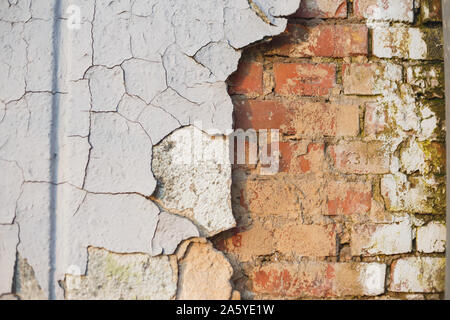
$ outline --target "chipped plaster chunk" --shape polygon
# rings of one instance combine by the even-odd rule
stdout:
[[[158,223],[155,233],[155,235],[152,241],[152,255],[166,254],[165,255],[174,253],[180,243],[184,240],[199,236],[199,232],[193,223],[189,220],[185,218],[165,212],[160,212]]]
[[[211,137],[191,125],[177,130],[167,137],[158,145],[154,147],[153,171],[159,182],[156,199],[167,211],[187,217],[197,225],[202,236],[209,237],[236,225],[232,214],[230,197],[231,175],[231,169],[228,152],[228,140],[221,136]]]
[[[95,248],[90,247],[89,250],[89,256],[88,271],[86,276],[66,275],[65,288],[65,298],[71,300],[106,300],[168,300],[174,298],[177,290],[177,270],[176,265],[172,261],[174,256],[167,256],[151,257],[145,254],[120,254],[109,252],[103,249]]]
[[[16,249],[19,242],[19,230],[17,224],[9,225],[4,224],[0,224],[0,296],[4,294],[11,293],[12,289],[14,270],[15,265],[16,261]]]
[[[21,170],[15,162],[5,161],[0,159],[0,176],[2,177],[0,180],[0,202],[2,206],[0,213],[0,224],[9,224],[13,223],[16,211],[16,204],[21,192],[23,180],[23,174]]]
[[[123,63],[122,67],[125,73],[125,84],[127,93],[137,96],[144,100],[147,104],[151,102],[154,97],[155,97],[167,88],[166,81],[166,75],[165,70],[161,62],[153,62],[135,59],[131,59]]]
[[[117,66],[111,69],[105,67],[97,66],[92,68],[87,72],[86,76],[89,81],[89,86],[92,97],[92,111],[116,111],[121,98],[125,92],[124,79],[123,71],[121,67]]]
[[[16,271],[14,281],[14,293],[22,300],[43,300],[47,299],[47,295],[43,291],[37,282],[36,277],[34,271],[31,267],[26,260],[21,257],[20,254],[17,254]]]
[[[188,241],[186,251],[182,253],[179,259],[179,278],[178,285],[177,300],[226,300],[230,299],[232,292],[232,288],[230,283],[230,279],[233,273],[233,269],[228,261],[222,253],[214,249],[211,243],[205,240],[203,241]]]
[[[237,69],[238,63],[241,56],[241,52],[234,49],[230,47],[227,43],[223,42],[218,42],[216,43],[210,43],[201,49],[195,54],[194,59],[201,64],[206,67],[212,72],[215,77],[221,81],[225,81],[228,77],[231,74]]]
[[[91,131],[90,140],[92,148],[86,174],[85,189],[91,192],[104,193],[139,193],[147,196],[152,194],[156,185],[156,181],[153,176],[151,167],[152,151],[152,143],[149,137],[142,127],[137,123],[130,122],[123,117],[116,113],[93,113],[91,116]]]

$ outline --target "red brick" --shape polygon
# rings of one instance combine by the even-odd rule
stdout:
[[[257,293],[270,295],[276,297],[285,297],[298,298],[313,297],[317,298],[355,296],[373,296],[381,294],[385,291],[384,287],[386,268],[385,264],[373,263],[341,263],[323,262],[304,261],[295,263],[272,262],[260,267],[255,268],[250,276],[253,286],[253,290]]]
[[[364,25],[330,25],[322,24],[314,26],[309,26],[298,24],[289,24],[286,31],[281,35],[275,38],[270,44],[270,48],[266,53],[270,55],[274,54],[278,55],[294,57],[343,57],[359,55],[367,55],[368,51],[368,28]]]
[[[347,0],[302,0],[300,6],[299,10],[294,14],[294,17],[303,18],[347,18]]]
[[[441,1],[443,0],[421,0],[421,13],[422,21],[425,22],[437,22],[442,21],[442,10]]]
[[[258,100],[238,99],[234,99],[235,113],[235,128],[244,130],[251,129],[257,130],[264,129],[280,129],[281,132],[286,133],[293,132],[294,128],[290,126],[294,116],[293,112],[283,103],[271,100]]]
[[[344,173],[367,174],[384,174],[389,173],[389,156],[386,151],[386,148],[382,141],[363,142],[357,141],[345,142],[345,141],[333,146],[329,146],[328,151],[336,169]]]
[[[293,94],[307,96],[328,96],[330,93],[332,88],[334,88],[336,83],[336,69],[334,65],[330,64],[289,63],[275,63],[274,66],[275,88],[275,92],[279,94],[288,95]]]
[[[235,127],[246,130],[252,128],[256,130],[263,129],[279,129],[281,133],[295,135],[302,137],[345,136],[356,136],[359,132],[359,107],[356,105],[343,105],[331,103],[311,103],[299,101],[283,103],[271,100],[260,100],[234,99],[235,113]]]
[[[328,215],[340,215],[365,214],[369,212],[371,208],[372,198],[372,191],[370,183],[358,182],[336,181],[330,181],[326,187]]]
[[[229,79],[229,90],[230,94],[244,94],[252,96],[253,95],[259,95],[263,93],[263,67],[262,63],[258,62],[254,62],[242,60],[239,64],[238,69]]]

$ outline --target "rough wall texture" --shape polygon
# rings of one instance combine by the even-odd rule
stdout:
[[[185,240],[211,236],[235,226],[230,198],[231,170],[226,134],[232,130],[232,104],[225,81],[237,66],[242,48],[265,37],[279,34],[286,29],[287,16],[297,10],[300,0],[199,0],[1,0],[0,5],[0,174],[1,178],[0,243],[0,296],[13,294],[21,298],[101,298],[126,299],[225,298],[235,297],[229,280],[233,271],[226,259],[205,240]],[[209,159],[212,152],[223,157]]]
[[[281,299],[326,298],[437,299],[443,297],[445,266],[445,152],[443,51],[440,1],[387,0],[303,0],[299,11],[289,19],[287,31],[270,42],[246,50],[237,72],[228,80],[235,107],[235,128],[276,128],[281,130],[280,154],[280,172],[272,176],[260,176],[260,165],[236,165],[233,171],[232,201],[237,227],[216,237],[213,243],[226,254],[234,268],[233,282],[244,298]]]

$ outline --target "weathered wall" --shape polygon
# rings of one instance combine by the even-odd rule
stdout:
[[[444,81],[440,1],[386,0],[303,0],[299,11],[290,18],[287,31],[270,42],[246,50],[236,74],[231,77],[229,84],[235,107],[235,128],[276,128],[281,130],[280,150],[281,154],[280,172],[272,176],[260,176],[260,165],[242,165],[233,167],[232,203],[238,227],[215,238],[216,247],[225,252],[235,270],[233,282],[244,298],[338,298],[435,299],[443,297],[445,268],[445,172]]]
[[[232,102],[227,92],[226,79],[236,69],[242,48],[267,36],[277,35],[285,30],[287,20],[283,17],[296,11],[301,0],[199,0],[1,0],[0,5],[0,167],[0,296],[27,298],[114,298],[182,299],[187,298],[235,298],[229,279],[232,273],[231,265],[205,238],[235,226],[230,199],[231,172],[226,135],[232,130]],[[209,154],[217,154],[220,158],[208,159]]]

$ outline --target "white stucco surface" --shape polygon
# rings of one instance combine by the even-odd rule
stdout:
[[[153,159],[154,145],[162,145],[167,136],[183,127],[201,129],[204,135],[223,134],[232,129],[232,105],[224,80],[236,69],[242,48],[254,42],[284,31],[287,21],[284,17],[298,9],[300,0],[95,0],[25,0],[5,1],[0,2],[0,132],[0,165],[1,181],[0,240],[2,245],[0,295],[9,292],[17,253],[29,263],[41,288],[49,298],[64,298],[64,291],[57,283],[74,270],[84,275],[88,259],[88,247],[100,247],[114,252],[127,253],[170,254],[183,239],[200,235],[208,236],[234,226],[230,202],[231,168],[227,161],[220,166],[209,166],[195,172],[196,166],[178,166],[176,173],[184,179],[168,186],[160,185],[166,192],[161,201],[152,201],[158,182],[151,167],[161,166],[159,184],[174,177],[170,164],[171,155],[159,150],[159,164]],[[185,199],[183,180],[201,187],[201,193],[192,192]],[[191,215],[182,214],[180,208],[191,209]],[[160,204],[166,204],[167,213],[161,214]],[[174,236],[180,228],[185,229],[183,234]],[[216,140],[210,138],[212,150]]]

